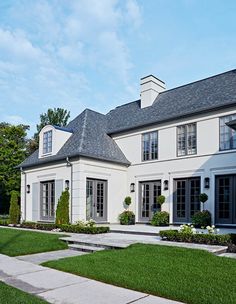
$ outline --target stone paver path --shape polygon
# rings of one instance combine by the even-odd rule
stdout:
[[[159,236],[141,235],[130,234],[116,233],[106,233],[104,234],[91,235],[85,234],[74,234],[69,237],[62,237],[61,239],[69,241],[79,242],[83,242],[93,244],[113,246],[121,247],[125,248],[132,244],[136,243],[153,244],[159,245],[174,246],[193,249],[199,249],[208,251],[212,253],[217,254],[224,252],[228,248],[225,246],[208,245],[200,244],[174,242],[162,241]]]
[[[50,303],[59,304],[128,304],[132,303],[143,304],[180,304],[180,302],[173,301],[166,299],[149,295],[144,293],[134,291],[110,285],[78,276],[44,267],[0,254],[0,280],[7,284],[15,287],[27,292],[38,296],[44,299]]]
[[[27,261],[38,265],[45,262],[53,260],[57,260],[63,258],[76,256],[86,254],[85,252],[78,251],[66,249],[67,250],[62,250],[47,252],[35,254],[28,255],[18,256],[16,258],[23,261]]]

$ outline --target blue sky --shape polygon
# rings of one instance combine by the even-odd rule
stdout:
[[[40,114],[50,107],[62,107],[71,111],[71,118],[75,117],[86,107],[105,113],[116,106],[139,98],[139,79],[151,73],[166,82],[167,89],[212,75],[236,68],[236,24],[235,19],[236,1],[208,0],[50,0],[0,0],[0,121],[6,121],[14,124],[21,123],[29,124],[33,133]]]

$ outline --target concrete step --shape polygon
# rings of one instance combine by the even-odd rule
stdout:
[[[68,245],[69,249],[70,249],[83,252],[91,252],[89,253],[100,251],[105,250],[105,248],[94,246],[83,245],[75,244],[70,244]]]
[[[63,237],[59,239],[68,243],[68,245],[73,245],[73,244],[85,246],[89,246],[101,248],[106,249],[123,249],[129,246],[129,244],[125,244],[117,241],[118,242],[111,242],[104,240],[104,241],[86,240],[82,240],[78,238],[70,237]]]
[[[226,253],[227,253],[228,249],[228,247],[226,246],[219,246],[219,248],[217,248],[211,251],[212,253],[216,255],[220,255]]]

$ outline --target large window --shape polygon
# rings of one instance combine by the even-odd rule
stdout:
[[[46,131],[48,132],[44,132],[43,137],[43,154],[51,153],[52,151],[52,131]]]
[[[143,134],[142,137],[142,160],[145,161],[150,160],[154,160],[158,158],[158,133],[156,130],[155,132],[151,132]]]
[[[236,149],[236,132],[231,128],[226,125],[226,123],[234,119],[236,119],[236,114],[232,114],[234,115],[231,115],[223,117],[220,118],[220,150],[223,150]]]
[[[196,123],[191,123],[193,124],[189,124],[180,126],[177,127],[177,155],[180,156],[196,154],[196,150],[197,146],[196,141]]]

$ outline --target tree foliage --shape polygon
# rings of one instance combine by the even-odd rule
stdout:
[[[10,222],[12,224],[18,224],[20,220],[20,208],[18,202],[19,193],[18,192],[13,190],[12,192],[11,190],[10,210],[9,208]]]
[[[60,225],[61,224],[69,224],[69,192],[67,188],[65,191],[63,191],[61,196],[58,202],[56,212],[56,224]]]
[[[14,126],[4,122],[0,124],[0,190],[1,188],[0,197],[0,201],[3,205],[3,197],[9,196],[11,191],[13,190],[20,191],[20,170],[15,168],[25,159],[26,155],[26,132],[30,127],[23,125],[18,125]]]

